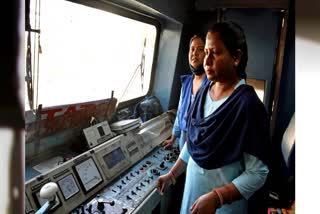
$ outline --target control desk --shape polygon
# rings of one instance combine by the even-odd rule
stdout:
[[[178,149],[165,150],[162,148],[157,148],[155,150],[136,165],[126,172],[118,179],[99,192],[93,199],[88,202],[82,204],[71,212],[74,214],[88,213],[117,213],[121,214],[128,213],[139,213],[139,205],[143,205],[143,201],[156,189],[157,181],[158,177],[168,172],[178,157],[179,153]]]
[[[51,213],[139,213],[152,195],[158,194],[155,189],[158,176],[168,172],[178,156],[178,149],[165,150],[159,145],[171,135],[172,126],[174,114],[170,112],[165,113],[142,124],[140,127],[118,135],[106,141],[71,159],[44,173],[29,180],[25,184],[25,214],[34,213],[47,202],[40,197],[40,189],[46,184],[50,182],[55,182],[58,187],[55,206],[51,207]]]

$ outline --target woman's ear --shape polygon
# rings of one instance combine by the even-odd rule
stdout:
[[[237,66],[240,64],[241,58],[243,54],[243,52],[239,49],[237,49],[235,53],[233,59],[234,57],[234,65]]]

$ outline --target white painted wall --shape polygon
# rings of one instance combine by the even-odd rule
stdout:
[[[319,211],[319,199],[318,194],[320,190],[319,186],[320,174],[319,160],[320,154],[320,124],[320,99],[319,101],[320,84],[320,1],[308,0],[297,0],[296,3],[296,76],[296,140],[296,161],[296,209],[297,213],[313,213]]]

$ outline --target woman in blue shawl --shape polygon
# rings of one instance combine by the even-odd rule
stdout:
[[[269,118],[263,104],[259,99],[253,88],[245,83],[246,75],[245,70],[248,58],[246,39],[242,27],[232,22],[219,22],[209,29],[206,37],[204,67],[207,78],[211,81],[199,90],[192,105],[188,111],[187,130],[187,140],[180,154],[179,158],[168,174],[158,177],[158,189],[161,194],[170,183],[175,184],[177,177],[186,169],[186,180],[180,213],[184,214],[188,213],[197,214],[211,213],[226,214],[243,214],[248,213],[247,206],[247,201],[264,183],[269,172],[266,162],[266,153],[269,141]]]
[[[179,148],[181,152],[183,146],[186,139],[187,123],[187,113],[190,106],[194,99],[195,95],[201,87],[205,85],[208,81],[205,74],[203,66],[204,54],[205,36],[200,34],[196,34],[190,39],[188,59],[190,68],[193,74],[191,75],[181,75],[181,81],[182,85],[180,95],[179,103],[178,107],[177,114],[173,128],[171,138],[163,142],[163,147],[168,148],[175,142],[176,138],[179,138]]]

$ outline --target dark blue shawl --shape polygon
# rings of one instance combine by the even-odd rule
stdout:
[[[228,164],[241,160],[244,152],[251,154],[266,163],[267,151],[269,140],[269,117],[263,104],[256,94],[252,86],[244,85],[240,85],[218,109],[206,118],[203,118],[204,112],[204,105],[207,92],[210,87],[210,83],[201,88],[197,95],[193,104],[189,112],[187,138],[188,139],[187,146],[189,152],[195,162],[201,167],[207,169],[212,169],[219,168]]]

